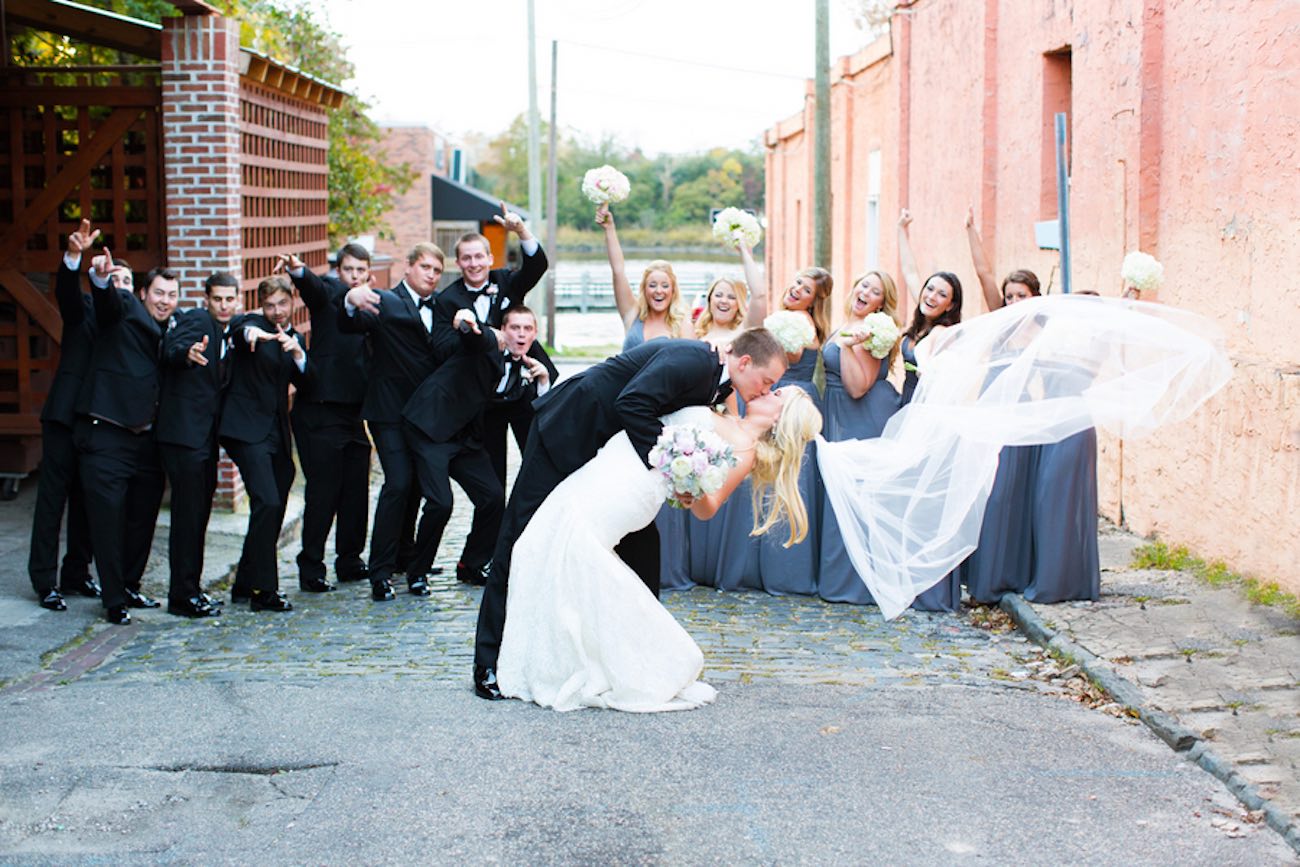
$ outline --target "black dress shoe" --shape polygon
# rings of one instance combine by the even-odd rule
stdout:
[[[458,568],[456,575],[458,581],[468,585],[481,587],[486,585],[486,577],[485,570],[464,569]]]
[[[250,610],[255,611],[287,612],[292,610],[292,605],[282,593],[270,591],[263,591],[253,590],[250,601]]]
[[[389,601],[394,600],[396,596],[391,582],[386,579],[382,579],[376,580],[372,578],[371,583],[372,599],[375,601]]]
[[[128,607],[143,609],[152,609],[161,607],[161,603],[156,600],[130,588],[126,588],[125,592]]]
[[[129,625],[131,622],[131,617],[127,606],[123,605],[108,607],[105,612],[108,622],[118,625]]]
[[[77,579],[62,579],[62,591],[66,596],[75,594],[86,597],[97,598],[101,597],[101,588],[94,578],[87,576]]]
[[[474,670],[474,686],[476,695],[481,698],[493,701],[504,699],[497,682],[495,670],[491,668],[482,668],[476,666]]]
[[[200,592],[199,597],[204,603],[213,608],[220,609],[223,603],[220,599],[212,596],[204,592]]]
[[[300,578],[299,583],[299,589],[304,592],[321,593],[332,591],[336,587],[323,578]]]
[[[362,567],[354,571],[350,571],[346,573],[336,573],[337,580],[342,583],[351,583],[366,580],[370,577],[370,573],[366,567]]]
[[[238,604],[248,602],[252,599],[252,591],[242,588],[238,588],[232,587],[230,594],[232,604]]]
[[[39,603],[43,608],[54,611],[67,611],[67,606],[62,595],[57,588],[49,591],[40,598]]]
[[[220,615],[220,609],[205,602],[202,597],[192,597],[188,599],[175,601],[169,600],[166,611],[170,614],[194,618],[214,617]]]
[[[427,577],[420,576],[408,581],[408,593],[415,596],[428,596],[432,594],[428,584]]]

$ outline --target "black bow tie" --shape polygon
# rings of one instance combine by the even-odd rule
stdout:
[[[417,301],[417,308],[427,308],[431,310],[434,308],[435,302],[434,296],[431,296]]]

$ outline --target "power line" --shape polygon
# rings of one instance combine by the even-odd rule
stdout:
[[[755,69],[727,66],[708,62],[628,50],[624,48],[590,44],[561,39],[560,43],[604,52],[615,53],[621,56],[635,56],[662,61],[730,72],[764,76],[789,80],[806,81],[808,76],[787,74]]]

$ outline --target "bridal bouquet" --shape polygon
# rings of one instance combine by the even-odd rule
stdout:
[[[844,336],[852,336],[863,331],[870,332],[870,338],[864,343],[874,358],[881,359],[886,357],[897,342],[900,336],[899,327],[892,317],[882,311],[877,311],[866,316],[859,328],[840,332]]]
[[[715,433],[693,425],[676,425],[666,427],[649,454],[649,465],[666,479],[670,493],[666,502],[676,508],[686,508],[677,498],[676,493],[685,493],[697,496],[713,493],[720,489],[725,481],[729,470],[738,463],[730,445]]]
[[[595,204],[606,204],[624,201],[630,193],[630,182],[625,175],[610,165],[605,165],[587,171],[582,182],[582,192]]]
[[[1121,274],[1122,279],[1143,293],[1147,294],[1157,291],[1163,283],[1163,267],[1159,261],[1149,254],[1138,251],[1132,251],[1126,255],[1122,263]]]
[[[718,213],[713,224],[714,237],[730,247],[740,243],[751,249],[757,245],[762,235],[761,227],[754,216],[738,208],[728,207]]]
[[[796,353],[814,341],[816,332],[806,316],[795,311],[779,311],[766,316],[762,326],[773,334],[786,352],[791,354]]]

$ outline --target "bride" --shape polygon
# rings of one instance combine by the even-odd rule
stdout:
[[[661,474],[644,466],[625,433],[619,432],[592,459],[552,490],[515,543],[508,588],[508,610],[496,672],[502,694],[559,710],[595,707],[641,712],[689,709],[713,701],[715,689],[698,680],[704,661],[698,646],[634,573],[613,552],[621,537],[651,522],[670,492]],[[788,545],[800,541],[807,532],[807,512],[796,488],[805,445],[821,431],[821,416],[807,392],[790,386],[748,402],[745,418],[720,415],[705,407],[688,407],[663,418],[664,426],[685,425],[711,429],[730,444],[738,461],[719,491],[695,499],[690,508],[699,519],[709,519],[746,476],[752,474],[756,536],[787,525]]]

